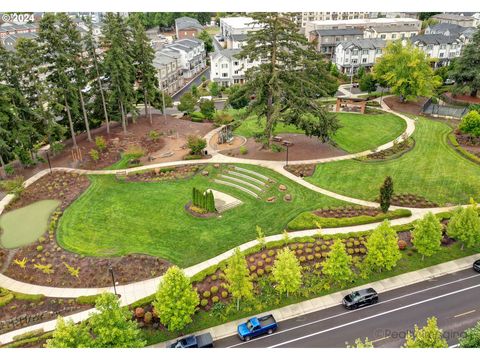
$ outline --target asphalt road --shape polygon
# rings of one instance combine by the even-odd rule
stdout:
[[[210,67],[207,67],[205,71],[197,76],[194,80],[181,90],[173,96],[172,97],[173,101],[179,101],[180,98],[184,93],[189,91],[193,84],[194,85],[199,86],[202,82],[202,77],[205,76],[208,80],[210,77]]]
[[[215,347],[263,348],[278,347],[303,348],[330,348],[334,347],[345,348],[347,342],[352,345],[356,339],[368,337],[374,343],[374,347],[400,347],[404,344],[406,331],[413,330],[415,324],[424,327],[427,318],[433,316],[437,317],[439,327],[444,330],[444,335],[450,345],[455,345],[464,330],[475,325],[480,319],[480,275],[471,269],[462,271],[379,294],[379,303],[351,311],[346,310],[340,305],[281,322],[275,333],[254,339],[248,342],[242,342],[236,335],[216,341]]]

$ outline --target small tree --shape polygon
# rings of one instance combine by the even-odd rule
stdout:
[[[437,324],[437,320],[435,317],[427,318],[427,323],[425,327],[420,329],[415,324],[413,336],[411,332],[407,332],[406,339],[404,346],[406,348],[447,348],[449,343],[445,340],[442,335],[442,330],[438,328]]]
[[[354,345],[349,345],[347,342],[347,348],[374,348],[373,344],[374,343],[367,338],[369,337],[366,337],[364,342],[359,338],[356,339]]]
[[[81,323],[77,325],[71,320],[64,321],[66,320],[62,317],[58,317],[55,330],[53,332],[51,338],[46,341],[46,348],[85,348],[92,347],[93,343],[92,339],[87,328],[86,323]]]
[[[447,227],[447,232],[448,236],[456,239],[462,242],[462,251],[464,246],[473,247],[480,243],[480,218],[477,209],[476,203],[471,200],[471,205],[465,208],[459,208],[455,210],[454,214],[450,220]]]
[[[345,246],[342,241],[337,239],[332,246],[328,254],[327,258],[322,264],[322,273],[329,284],[338,284],[339,286],[343,286],[347,283],[353,279],[354,274],[351,268],[352,260],[352,256],[348,255],[346,251]]]
[[[180,103],[178,106],[178,110],[184,112],[188,114],[190,114],[195,111],[195,107],[197,102],[197,98],[190,92],[188,92],[183,95],[182,95],[180,99]]]
[[[475,326],[466,330],[463,335],[459,340],[459,344],[460,348],[480,348],[480,320]]]
[[[232,85],[229,89],[229,93],[227,103],[227,105],[231,106],[234,109],[239,109],[244,108],[249,104],[250,100],[247,93],[247,89],[244,85],[234,84],[236,85]]]
[[[266,239],[265,238],[265,234],[264,232],[259,225],[256,225],[256,231],[257,235],[256,239],[258,242],[262,250],[265,248]]]
[[[369,237],[366,245],[367,253],[363,262],[364,269],[364,274],[373,271],[381,271],[384,269],[391,270],[402,256],[398,247],[398,240],[397,233],[392,229],[388,220],[384,220],[372,233]]]
[[[205,45],[205,49],[207,53],[214,51],[213,42],[212,38],[211,37],[208,32],[204,29],[205,30],[202,30],[198,36],[198,40],[199,39],[203,41]]]
[[[480,137],[480,113],[475,110],[471,110],[468,114],[464,116],[459,126],[459,129],[464,133],[470,134],[475,137]]]
[[[383,184],[380,189],[380,205],[383,212],[386,213],[389,209],[394,189],[393,186],[393,181],[391,177],[387,176],[385,179]]]
[[[192,94],[195,98],[198,98],[199,94],[197,85],[193,84],[190,89],[190,90]]]
[[[364,74],[360,79],[359,84],[360,90],[369,92],[370,93],[376,91],[376,86],[377,82],[372,74]]]
[[[210,100],[201,100],[200,104],[199,105],[201,113],[205,116],[206,119],[212,120],[215,114],[215,112],[216,110],[214,101]]]
[[[286,247],[278,253],[272,269],[273,280],[274,278],[276,285],[275,289],[281,294],[286,293],[288,298],[289,293],[294,293],[299,290],[302,282],[301,266],[296,256],[289,248]]]
[[[155,299],[153,305],[162,323],[167,327],[169,331],[176,331],[181,330],[187,325],[192,322],[192,317],[199,303],[199,297],[197,292],[192,286],[189,278],[185,275],[183,271],[175,266],[173,266],[168,269],[163,278],[155,295]]]
[[[245,257],[241,254],[240,250],[236,248],[231,258],[229,258],[225,272],[226,286],[227,290],[231,293],[234,300],[236,300],[236,304],[237,310],[239,310],[240,300],[243,299],[248,299],[253,297],[253,285]]]
[[[442,235],[442,226],[438,218],[432,213],[428,212],[424,217],[416,222],[412,234],[413,238],[412,242],[420,254],[422,254],[422,259],[423,261],[425,256],[431,256],[439,250],[440,250]]]
[[[198,155],[200,155],[202,151],[206,146],[206,140],[198,136],[194,135],[190,135],[187,139],[187,145],[191,152],[191,154]]]
[[[215,97],[219,95],[220,93],[220,89],[218,83],[217,83],[214,81],[212,81],[209,86],[211,96]]]

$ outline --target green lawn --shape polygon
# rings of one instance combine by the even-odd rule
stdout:
[[[337,116],[342,126],[333,137],[333,139],[339,147],[348,152],[353,153],[371,149],[377,147],[390,141],[401,135],[406,130],[406,124],[404,120],[394,115],[388,114],[365,114],[339,113]],[[255,116],[250,116],[235,130],[235,134],[244,136],[248,138],[261,131],[261,128]],[[280,123],[275,129],[274,134],[285,133],[305,133],[292,125],[287,125]]]
[[[318,194],[301,186],[270,170],[249,166],[242,166],[262,173],[278,181],[262,195],[263,200],[258,200],[236,189],[209,181],[218,170],[209,165],[210,177],[198,175],[190,179],[152,183],[135,183],[116,180],[114,176],[91,176],[92,183],[88,190],[66,210],[60,219],[57,235],[58,243],[68,250],[91,256],[110,256],[132,253],[143,253],[161,257],[183,267],[199,263],[256,237],[255,226],[260,225],[268,235],[280,233],[292,219],[302,212],[326,206],[343,205],[340,201]],[[191,193],[194,186],[201,189],[211,188],[225,192],[245,202],[241,206],[227,211],[217,218],[201,219],[193,217],[184,210],[184,206],[191,198]],[[286,185],[293,198],[292,202],[284,202],[278,187],[280,183]],[[264,199],[276,195],[278,199],[275,203],[267,203]]]
[[[392,176],[396,193],[411,193],[423,196],[430,200],[442,205],[449,203],[467,203],[470,197],[480,200],[480,167],[459,155],[446,143],[446,138],[451,129],[447,124],[423,118],[420,118],[413,136],[416,142],[414,149],[397,159],[372,163],[368,163],[352,160],[322,164],[318,166],[314,175],[306,180],[316,185],[339,193],[358,198],[373,200],[378,196],[379,188],[386,176]]]
[[[3,247],[11,249],[27,245],[35,242],[38,238],[44,234],[47,229],[49,216],[61,203],[57,200],[42,200],[21,208],[12,211],[5,214],[0,217],[0,228],[2,232],[0,238],[0,242]]]

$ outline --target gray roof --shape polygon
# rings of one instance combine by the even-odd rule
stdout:
[[[31,39],[37,38],[39,34],[27,32],[29,33],[24,33],[10,34],[3,38],[1,40],[2,45],[4,46],[6,50],[11,51],[15,51],[15,48],[17,43],[20,38]]]
[[[187,17],[181,17],[176,19],[175,20],[175,26],[177,30],[194,28],[202,30],[203,28],[204,27],[200,24],[198,20],[193,18]]]
[[[440,34],[427,34],[425,35],[419,35],[411,37],[410,40],[413,43],[417,42],[421,42],[427,44],[439,45],[442,44],[450,44],[455,42],[458,41],[458,37],[454,36],[447,36]]]
[[[230,36],[233,41],[241,41],[239,42],[247,41],[248,37],[248,34],[232,34]]]
[[[231,58],[236,58],[236,54],[237,56],[241,51],[241,49],[223,49],[221,50],[216,52],[215,54],[219,54],[221,55],[233,59]]]
[[[466,28],[462,26],[456,24],[444,23],[437,23],[439,24],[432,25],[428,27],[429,31],[433,33],[442,33],[447,31],[459,33],[465,30]]]
[[[167,45],[167,47],[178,48],[183,50],[188,51],[197,47],[203,43],[203,41],[198,39],[180,39],[182,40],[177,40],[175,41],[171,44]]]
[[[343,48],[347,48],[353,46],[353,47],[357,47],[361,49],[371,49],[384,48],[386,45],[386,41],[381,39],[375,38],[371,39],[362,39],[340,42],[339,45],[342,45]]]
[[[364,30],[367,30],[365,31],[372,30],[373,30],[379,33],[402,32],[400,31],[409,32],[418,31],[419,29],[406,25],[396,24],[398,25],[384,26],[376,26],[374,25]]]
[[[448,13],[450,14],[438,14],[433,16],[433,18],[437,19],[454,20],[458,21],[459,20],[463,20],[467,21],[474,20],[474,18],[470,16],[461,16],[463,15]]]
[[[347,35],[363,35],[363,30],[357,29],[327,29],[323,30],[314,30],[309,33],[314,33],[320,36],[326,36]]]

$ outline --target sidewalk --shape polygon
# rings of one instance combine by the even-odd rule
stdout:
[[[379,293],[385,292],[437,277],[466,269],[472,266],[473,261],[477,259],[479,255],[472,255],[466,257],[397,276],[359,286],[302,302],[259,314],[258,316],[272,314],[278,322],[287,320],[296,317],[331,307],[340,305],[342,300],[345,295],[355,290],[368,287],[373,287]],[[197,335],[201,333],[210,332],[214,340],[225,338],[236,334],[237,326],[241,323],[245,322],[248,318],[241,319],[196,332]],[[161,348],[166,347],[174,339],[166,342],[161,343],[151,346]]]

